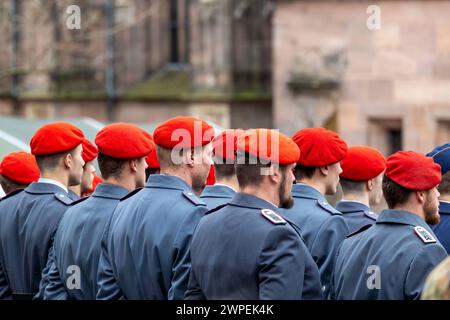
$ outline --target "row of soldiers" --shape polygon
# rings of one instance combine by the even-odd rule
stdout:
[[[385,159],[379,151],[367,146],[349,147],[337,133],[321,128],[302,128],[291,138],[271,129],[227,130],[216,136],[213,129],[207,122],[191,117],[175,117],[159,125],[152,135],[131,124],[119,123],[106,126],[95,136],[95,145],[88,141],[80,129],[66,122],[50,123],[40,128],[30,140],[31,154],[20,152],[6,156],[0,166],[0,181],[7,194],[0,202],[0,299],[355,299],[420,299],[427,275],[446,258],[450,247],[450,144],[438,147],[426,156],[412,151],[400,151]],[[325,196],[335,194],[340,183],[344,198],[334,207],[328,203]],[[389,208],[378,214],[370,209],[384,198]],[[93,188],[95,158],[103,180]],[[205,186],[213,165],[216,183]]]

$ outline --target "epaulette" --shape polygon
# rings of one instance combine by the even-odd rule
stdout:
[[[25,190],[23,189],[17,189],[7,194],[2,198],[1,197],[0,201],[2,201],[19,193]]]
[[[207,215],[208,215],[221,209],[226,206],[227,206],[227,204],[223,204],[221,205],[220,205],[210,210],[209,210],[204,214]]]
[[[61,192],[56,192],[52,195],[54,195],[54,197],[62,203],[68,206],[69,204],[70,206],[73,202],[73,200],[68,197],[67,193]]]
[[[327,211],[333,215],[342,215],[342,213],[330,205],[327,201],[321,200],[317,200],[317,204],[323,209]]]
[[[415,232],[418,236],[425,244],[432,243],[436,243],[437,241],[431,233],[430,233],[424,228],[420,226],[415,226],[414,229]]]
[[[187,191],[183,191],[182,193],[184,197],[190,201],[192,203],[197,206],[202,205],[202,206],[206,206],[206,203],[204,202],[196,196],[193,192]]]
[[[372,226],[372,224],[369,224],[365,225],[360,228],[352,233],[351,233],[346,237],[349,238],[358,234],[368,229]]]
[[[285,219],[271,209],[262,209],[261,211],[261,215],[268,220],[273,224],[286,224],[287,222]]]
[[[131,197],[143,189],[144,188],[136,188],[136,189],[132,191],[125,196],[120,199],[120,202],[125,200]]]
[[[82,202],[88,199],[89,198],[90,198],[90,196],[88,197],[84,197],[72,202],[71,205],[72,206],[73,206]]]
[[[375,221],[377,221],[378,217],[378,214],[374,213],[376,212],[370,211],[365,211],[364,213],[366,217],[367,217]]]

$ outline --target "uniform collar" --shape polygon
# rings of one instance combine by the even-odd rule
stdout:
[[[238,192],[238,194],[237,192],[229,203],[229,205],[256,209],[260,210],[261,209],[270,209],[276,211],[280,209],[272,203],[270,202],[255,196],[249,194]]]
[[[61,187],[56,184],[44,182],[33,182],[24,190],[28,193],[39,194],[50,194],[59,192],[63,192],[67,195],[68,195],[67,191],[66,191]]]
[[[68,188],[58,181],[52,179],[44,178],[39,178],[38,183],[43,183],[55,185],[61,188],[68,194],[69,194]]]
[[[441,200],[440,203],[439,208],[440,214],[443,214],[450,215],[450,202]]]
[[[305,198],[319,200],[323,201],[325,198],[317,189],[309,185],[302,183],[298,183],[293,185],[292,190],[292,194],[294,197],[301,198]]]
[[[206,197],[221,198],[231,198],[237,193],[233,189],[225,185],[220,184],[216,184],[211,186],[206,186],[201,195],[200,198]]]
[[[145,188],[153,188],[170,189],[184,191],[188,191],[192,192],[192,188],[183,180],[179,177],[161,174],[154,174],[149,177],[148,181],[145,186]]]
[[[100,197],[105,198],[116,199],[118,200],[126,196],[129,192],[126,188],[120,186],[107,183],[102,183],[98,185],[97,186],[92,195],[94,197]]]
[[[426,227],[428,231],[429,227],[428,224],[420,217],[413,213],[407,211],[399,210],[394,210],[388,209],[390,210],[384,210],[380,213],[377,221],[375,222],[378,224],[389,223],[400,224],[404,224],[414,226],[419,226]]]
[[[368,206],[360,202],[348,200],[340,200],[336,205],[336,209],[341,212],[343,213],[358,212],[370,212],[371,210]]]

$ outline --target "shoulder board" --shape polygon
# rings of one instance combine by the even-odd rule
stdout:
[[[73,201],[66,193],[60,192],[56,192],[55,194],[54,192],[54,197],[62,203],[66,205],[70,205],[74,202]]]
[[[272,223],[275,224],[285,224],[287,223],[285,219],[283,218],[278,214],[272,210],[268,209],[262,209],[261,211],[261,215]]]
[[[72,202],[71,205],[72,206],[73,206],[82,202],[88,199],[89,198],[91,197],[84,197],[82,198],[81,198],[77,200]]]
[[[2,198],[0,200],[1,201],[13,196],[25,190],[23,189],[19,189],[15,190],[7,194]]]
[[[424,228],[420,226],[413,227],[415,232],[418,236],[425,244],[430,243],[435,243],[438,241],[433,237],[434,236],[430,233]]]
[[[123,201],[131,197],[137,193],[144,188],[136,188],[136,189],[132,191],[125,196],[120,199],[120,201]]]
[[[189,191],[183,191],[182,193],[184,197],[190,201],[192,203],[197,206],[202,205],[202,206],[206,206],[206,203],[204,202],[196,196],[193,192]]]
[[[364,213],[366,217],[367,217],[375,221],[378,219],[378,214],[372,211],[365,211]]]
[[[228,205],[226,204],[222,204],[224,205],[220,205],[212,209],[207,211],[205,214],[206,215],[210,214],[219,210]]]
[[[358,234],[368,229],[372,226],[372,224],[368,224],[366,225],[365,225],[360,228],[352,233],[351,233],[346,237],[348,238]]]
[[[342,215],[342,213],[341,212],[337,210],[333,207],[326,201],[322,200],[317,200],[317,203],[320,207],[328,212],[333,215]]]

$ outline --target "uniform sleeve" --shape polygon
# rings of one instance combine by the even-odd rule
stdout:
[[[54,248],[51,247],[48,259],[47,266],[44,270],[42,279],[40,284],[39,295],[40,298],[46,300],[67,300],[69,297],[65,287],[64,283],[61,278],[59,271],[56,265],[56,258],[54,252]]]
[[[337,250],[343,241],[349,233],[348,227],[343,217],[339,215],[334,215],[325,221],[321,226],[311,247],[311,253],[319,269],[321,282],[323,286],[323,298],[328,298],[329,294],[331,275],[334,267],[334,263]]]
[[[264,242],[259,259],[259,299],[264,300],[279,300],[286,299],[290,300],[301,299],[304,284],[305,262],[305,255],[307,254],[301,245],[301,240],[297,234],[289,228],[274,227],[267,236]]]
[[[0,261],[0,300],[3,300],[12,298],[12,294],[10,290],[10,288],[8,282],[6,278],[6,276]]]
[[[97,277],[97,281],[98,289],[96,297],[97,300],[114,300],[125,299],[125,297],[117,282],[109,259],[107,247],[108,231],[110,227],[110,223],[108,223],[103,234],[101,244],[101,252],[98,266]]]
[[[405,286],[405,297],[408,299],[419,299],[422,292],[425,281],[430,272],[441,262],[448,256],[445,249],[438,244],[426,244],[422,248],[414,258],[411,263],[406,277]]]
[[[171,285],[168,292],[168,300],[182,300],[187,289],[191,267],[190,248],[193,234],[200,220],[208,209],[204,206],[199,206],[192,213],[187,215],[186,219],[184,220],[175,240],[175,256],[172,268],[172,274]]]
[[[329,300],[336,300],[336,271],[338,258],[343,244],[343,241],[338,247],[338,248],[336,251],[335,259],[335,263],[334,263],[330,278],[330,285],[327,297],[323,297]]]
[[[186,291],[184,299],[187,300],[206,300],[206,298],[203,293],[197,281],[195,274],[193,270],[191,270],[188,285],[187,291]]]

